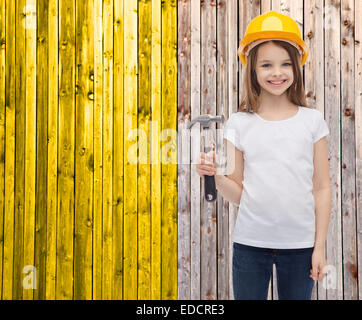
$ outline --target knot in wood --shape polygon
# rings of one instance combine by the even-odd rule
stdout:
[[[94,93],[90,91],[89,93],[88,91],[88,95],[87,95],[89,100],[93,101],[94,99]]]

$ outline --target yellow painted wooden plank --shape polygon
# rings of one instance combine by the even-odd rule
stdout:
[[[16,0],[16,35],[15,64],[16,80],[15,84],[16,88],[15,99],[15,170],[15,204],[14,239],[14,260],[13,299],[22,299],[22,282],[23,276],[22,272],[24,265],[24,229],[25,185],[25,123],[26,101],[26,59],[25,18],[24,11],[26,4],[26,0]]]
[[[4,204],[5,200],[4,196],[5,192],[5,135],[5,77],[6,67],[5,63],[6,55],[5,49],[6,39],[5,27],[6,23],[6,18],[5,1],[1,1],[0,4],[0,299],[2,299],[3,287],[3,260],[4,238],[4,231],[3,229],[5,212],[4,214]]]
[[[6,9],[6,52],[5,83],[6,87],[5,96],[5,129],[5,196],[4,219],[4,236],[3,271],[3,299],[9,300],[13,298],[13,267],[14,261],[13,257],[14,241],[14,216],[15,166],[15,78],[15,15],[15,2],[12,0],[7,0],[5,5]]]
[[[47,244],[47,195],[48,157],[48,91],[49,87],[48,78],[49,73],[48,62],[48,2],[37,2],[36,15],[34,20],[28,21],[37,23],[37,35],[39,40],[36,49],[36,84],[41,84],[36,86],[36,151],[36,172],[35,199],[35,245],[34,260],[37,273],[28,274],[30,279],[36,280],[36,290],[33,290],[34,300],[42,300],[46,298],[46,266]]]
[[[103,32],[102,21],[102,0],[94,0],[94,84],[94,134],[93,138],[94,152],[94,175],[93,179],[94,190],[93,195],[94,199],[93,216],[93,299],[98,300],[102,299],[102,113],[103,81],[102,36]]]
[[[162,1],[162,138],[163,143],[161,152],[162,156],[162,299],[177,299],[177,144],[177,136],[176,132],[177,124],[177,4],[176,0]]]
[[[152,40],[151,57],[152,61],[151,68],[151,103],[152,113],[151,136],[151,167],[152,173],[151,190],[152,194],[151,203],[151,299],[161,299],[161,177],[160,150],[161,112],[161,4],[159,0],[152,0]]]
[[[128,85],[124,85],[124,132],[125,136],[124,165],[124,264],[124,299],[137,299],[137,88],[137,76],[138,72],[137,53],[137,42],[138,37],[137,30],[137,0],[124,1],[124,83]]]
[[[22,9],[25,16],[26,42],[26,86],[25,90],[26,94],[25,103],[26,107],[24,112],[25,118],[25,130],[24,134],[25,142],[25,173],[25,183],[24,187],[26,191],[24,195],[24,237],[23,268],[30,266],[29,273],[24,275],[20,278],[23,291],[22,295],[24,300],[32,300],[34,291],[37,287],[36,278],[36,272],[30,267],[34,266],[35,236],[35,204],[36,154],[36,130],[37,126],[36,111],[36,95],[37,97],[36,86],[37,77],[36,68],[36,62],[37,58],[36,53],[37,34],[36,25],[36,0],[26,0],[26,9]],[[30,283],[26,282],[27,286],[24,288],[23,279],[25,275],[29,277]],[[45,228],[45,225],[40,227],[41,229]],[[37,229],[38,233],[41,230]]]
[[[48,13],[48,137],[48,154],[47,167],[48,171],[47,180],[47,195],[46,238],[46,275],[45,279],[46,293],[45,299],[49,300],[54,300],[56,296],[56,264],[57,258],[56,254],[57,224],[57,169],[58,161],[57,157],[58,139],[58,54],[58,0],[49,0]]]
[[[57,220],[57,256],[56,279],[56,299],[73,299],[73,243],[74,221],[74,157],[75,103],[75,39],[75,12],[74,1],[70,0],[60,0],[59,3],[59,104],[59,133],[58,156],[58,197]]]
[[[151,296],[151,284],[149,280],[151,273],[151,252],[150,248],[151,236],[151,223],[150,202],[151,198],[150,189],[150,179],[151,175],[150,166],[150,147],[149,140],[150,132],[151,100],[151,27],[152,12],[151,1],[143,1],[139,3],[139,28],[138,32],[139,50],[138,54],[139,64],[139,109],[138,124],[139,132],[138,137],[139,141],[138,174],[138,299],[144,299],[149,300]]]
[[[94,89],[93,87],[94,77],[94,48],[93,1],[77,1],[76,5],[76,112],[75,171],[76,182],[75,187],[75,232],[74,255],[74,298],[78,300],[92,299],[92,239],[93,211],[93,112]]]
[[[113,248],[112,244],[113,240],[112,209],[112,175],[113,159],[112,154],[113,142],[112,144],[113,136],[113,1],[109,0],[103,1],[103,51],[103,90],[102,137],[103,175],[102,185],[103,203],[103,247],[102,286],[102,299],[111,299],[112,289],[114,280],[113,267]]]
[[[113,183],[114,187],[113,192],[113,232],[114,278],[114,285],[112,299],[123,299],[123,208],[124,204],[123,189],[123,172],[124,136],[124,129],[123,125],[124,111],[123,106],[124,94],[123,90],[124,82],[123,69],[124,65],[123,42],[124,23],[123,18],[123,1],[114,1],[114,8],[114,82],[114,141],[113,152],[114,156]]]

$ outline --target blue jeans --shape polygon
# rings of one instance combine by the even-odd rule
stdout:
[[[233,243],[233,249],[232,270],[234,297],[237,300],[267,300],[268,288],[273,266],[275,262],[277,274],[277,284],[279,300],[310,300],[314,283],[314,279],[310,278],[311,259],[314,248],[296,249],[268,249],[249,246],[237,243]]]

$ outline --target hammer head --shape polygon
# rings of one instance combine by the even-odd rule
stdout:
[[[209,128],[211,122],[219,122],[223,123],[224,121],[224,117],[223,115],[217,116],[212,116],[208,114],[204,114],[206,115],[202,115],[192,120],[189,124],[187,128],[189,129],[193,128],[192,127],[195,123],[199,122],[203,129],[205,128]]]

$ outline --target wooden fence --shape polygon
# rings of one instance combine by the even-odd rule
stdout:
[[[179,141],[178,145],[179,159],[178,184],[178,299],[233,299],[231,280],[231,236],[238,208],[219,197],[216,203],[210,204],[204,201],[201,180],[190,163],[195,163],[197,154],[202,150],[200,143],[200,126],[193,127],[192,134],[184,132],[191,118],[207,113],[214,115],[224,114],[226,118],[237,110],[243,81],[242,66],[237,56],[237,48],[249,22],[257,15],[272,10],[289,15],[296,20],[310,49],[310,55],[304,70],[304,77],[307,100],[309,104],[323,113],[330,129],[328,141],[332,194],[332,209],[326,248],[328,275],[325,283],[319,282],[313,292],[313,299],[362,299],[362,196],[362,43],[362,2],[358,0],[273,0],[245,1],[229,0],[180,0],[178,10],[178,107]],[[277,299],[275,269],[267,298]],[[223,143],[218,139],[219,153],[224,152]]]
[[[97,0],[82,1],[70,0],[0,0],[0,272],[0,298],[6,299],[177,299],[177,167],[176,162],[177,90],[177,1]]]
[[[231,115],[237,110],[243,81],[242,66],[237,56],[237,48],[248,23],[255,16],[273,9],[292,16],[298,23],[310,48],[310,55],[304,71],[307,102],[323,113],[330,129],[328,141],[333,202],[326,252],[329,267],[328,283],[318,283],[313,293],[313,299],[358,299],[362,297],[362,238],[361,202],[362,170],[362,79],[361,74],[362,2],[357,0],[260,0],[256,1],[218,0],[121,0],[48,0],[0,0],[0,297],[6,299],[232,299],[231,270],[231,236],[238,208],[219,197],[217,202],[210,205],[203,200],[203,186],[192,165],[202,148],[200,127],[195,126],[191,133],[185,128],[191,119],[203,113]],[[269,289],[269,300],[278,298],[274,274]],[[219,138],[218,149],[224,153],[224,147]]]

